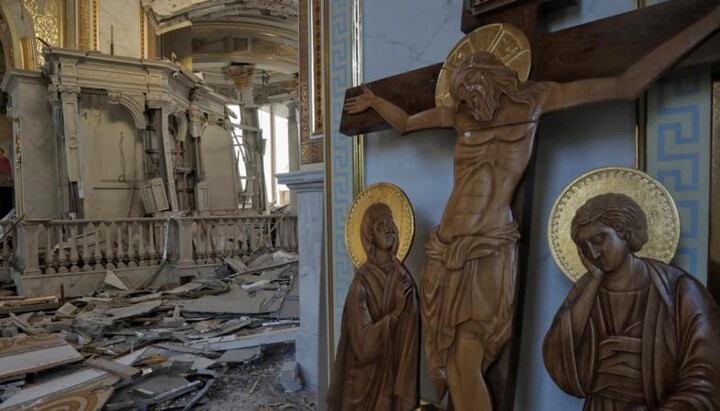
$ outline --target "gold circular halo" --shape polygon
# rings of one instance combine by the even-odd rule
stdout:
[[[496,23],[487,25],[479,28],[466,35],[451,50],[442,67],[437,81],[435,99],[437,107],[453,106],[454,104],[450,91],[452,78],[452,74],[468,55],[482,51],[491,53],[501,62],[511,69],[517,72],[519,80],[524,81],[528,79],[531,67],[531,52],[529,40],[520,29],[509,24]]]
[[[345,226],[345,239],[347,252],[355,267],[358,268],[365,263],[367,256],[361,241],[361,226],[364,213],[373,203],[384,203],[391,209],[393,219],[398,229],[399,235],[399,242],[397,257],[399,261],[403,261],[409,250],[412,242],[414,231],[414,214],[408,198],[400,188],[390,183],[377,183],[369,186],[359,194],[353,203],[348,213]]]
[[[571,237],[571,222],[577,210],[588,200],[598,195],[609,193],[617,193],[626,195],[636,201],[646,214],[648,226],[648,241],[636,255],[642,257],[648,257],[667,263],[673,258],[679,242],[680,232],[680,220],[676,206],[669,192],[657,181],[650,176],[638,170],[622,167],[606,167],[593,170],[580,176],[570,183],[555,201],[549,217],[547,233],[551,253],[556,263],[564,274],[573,282],[577,281],[586,271],[578,254],[578,249]]]

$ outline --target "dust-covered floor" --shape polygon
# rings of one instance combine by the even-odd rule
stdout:
[[[305,389],[292,393],[285,392],[280,380],[281,369],[283,364],[295,361],[294,344],[283,344],[263,349],[263,357],[247,365],[233,367],[220,379],[215,382],[205,397],[205,401],[192,409],[202,411],[284,411],[299,410],[303,411],[316,410],[315,397],[316,393]]]

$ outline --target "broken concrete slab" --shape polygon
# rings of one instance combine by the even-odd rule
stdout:
[[[128,291],[129,287],[122,278],[121,278],[114,272],[110,270],[106,270],[106,275],[104,279],[104,284],[114,289]]]
[[[285,292],[282,290],[259,290],[253,293],[250,293],[244,290],[237,284],[231,284],[228,292],[220,295],[206,296],[191,300],[179,301],[175,303],[183,306],[184,311],[189,312],[205,313],[228,314],[265,314],[278,311],[280,309]]]
[[[78,307],[77,307],[71,303],[66,303],[56,310],[55,314],[55,318],[61,319],[74,318],[79,311]]]
[[[224,351],[234,349],[245,348],[277,343],[292,341],[296,339],[299,327],[290,328],[241,336],[234,335],[223,337],[218,337],[195,342],[187,345],[195,348],[214,351]]]
[[[223,355],[216,361],[222,363],[238,363],[245,364],[254,361],[258,359],[262,356],[262,351],[260,347],[252,347],[248,348],[245,348],[229,350],[223,353]]]
[[[141,370],[127,365],[116,363],[100,358],[93,358],[85,361],[84,365],[109,372],[122,378],[135,378],[141,374]]]
[[[40,371],[73,362],[81,361],[83,357],[59,334],[44,334],[46,335],[28,336],[23,335],[10,339],[0,340],[0,378],[2,378]]]

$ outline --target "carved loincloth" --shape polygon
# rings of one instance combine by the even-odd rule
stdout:
[[[455,341],[457,326],[467,322],[475,335],[484,342],[486,354],[484,358],[483,371],[494,361],[510,335],[515,284],[516,255],[516,243],[519,237],[518,226],[513,222],[505,226],[489,231],[483,235],[459,237],[448,243],[443,243],[438,237],[436,228],[431,234],[426,248],[427,258],[423,272],[421,288],[421,309],[424,325],[425,342],[431,376],[441,377],[447,362],[448,351]]]

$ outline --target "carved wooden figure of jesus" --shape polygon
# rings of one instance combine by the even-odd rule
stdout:
[[[559,310],[544,342],[543,355],[547,370],[558,385],[569,394],[586,399],[584,411],[665,410],[720,410],[720,357],[717,352],[720,341],[720,320],[718,308],[709,292],[689,274],[653,259],[634,256],[648,240],[647,220],[642,208],[632,199],[622,194],[609,193],[592,198],[579,208],[572,221],[571,234],[587,272],[575,285]]]
[[[516,245],[519,234],[510,206],[515,190],[530,160],[539,120],[543,114],[592,103],[635,98],[683,56],[720,27],[720,7],[640,59],[618,77],[589,79],[566,83],[519,81],[515,73],[498,61],[492,54],[481,52],[469,55],[453,73],[451,91],[457,106],[435,108],[412,115],[365,88],[362,95],[346,99],[345,110],[351,115],[372,108],[401,134],[431,128],[453,128],[458,132],[455,149],[454,186],[439,225],[431,234],[427,247],[427,256],[422,274],[420,296],[425,345],[430,373],[442,390],[446,381],[455,410],[492,410],[492,401],[484,379],[484,373],[497,357],[510,336],[515,293]]]

